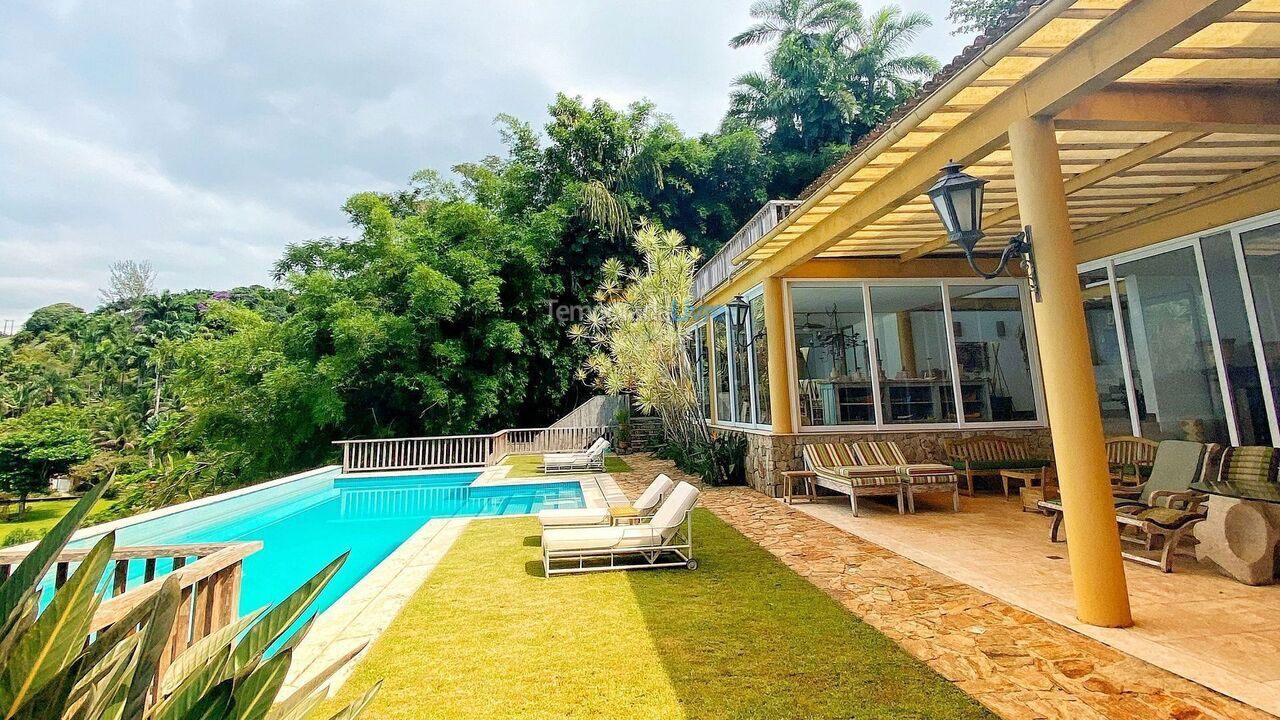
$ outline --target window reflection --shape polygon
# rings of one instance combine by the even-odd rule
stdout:
[[[713,342],[714,347],[716,421],[732,421],[731,414],[728,342],[728,330],[726,316],[722,314],[713,318],[712,323]]]
[[[1015,285],[953,285],[949,287],[953,330],[965,422],[1035,420],[1036,404],[1027,337],[1025,330],[1019,290]]]
[[[695,329],[692,334],[692,343],[690,358],[693,365],[694,379],[700,411],[705,419],[710,417],[710,371],[707,340],[707,326],[703,325]]]
[[[1133,430],[1122,360],[1108,271],[1105,267],[1081,273],[1079,277],[1084,302],[1086,323],[1090,341],[1095,384],[1101,409],[1104,431],[1108,436],[1132,435]]]
[[[882,382],[880,401],[885,424],[945,422],[955,421],[956,415],[941,286],[934,286],[871,287],[871,306],[877,358]]]
[[[853,424],[871,424],[875,422],[874,399],[866,333],[866,320],[861,286],[826,285],[819,287],[792,287],[793,325],[795,332],[797,383],[801,425],[809,426]]]
[[[1245,301],[1235,254],[1234,242],[1229,231],[1200,239],[1203,262],[1208,270],[1206,274],[1218,337],[1221,358],[1226,371],[1232,409],[1236,421],[1240,445],[1270,445],[1272,441],[1262,383],[1255,352],[1253,334],[1245,310]]]
[[[752,423],[749,354],[749,328],[747,324],[737,322],[735,318],[730,317],[730,329],[732,337],[731,350],[733,357],[730,365],[733,379],[735,405],[732,420],[736,422]]]
[[[1184,248],[1115,266],[1117,288],[1128,342],[1128,349],[1142,437],[1156,439],[1185,439],[1204,442],[1229,442],[1216,362],[1193,247]]]
[[[1240,234],[1250,286],[1254,302],[1260,336],[1262,353],[1270,379],[1276,406],[1280,406],[1280,223]]]
[[[756,406],[756,422],[762,424],[771,424],[768,364],[768,340],[764,315],[764,298],[762,293],[750,301],[750,317],[752,337],[751,350],[754,361],[754,374]]]

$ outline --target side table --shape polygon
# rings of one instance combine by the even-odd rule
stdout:
[[[811,470],[794,470],[792,471],[782,471],[783,481],[783,499],[786,504],[793,504],[795,497],[802,497],[808,502],[814,502],[816,498],[816,487],[814,483],[815,475]],[[797,495],[794,491],[794,482],[801,479],[804,483],[804,493]]]

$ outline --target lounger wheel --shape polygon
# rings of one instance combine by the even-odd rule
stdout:
[[[695,570],[698,568],[699,564],[697,559],[692,559],[692,558],[687,561],[686,565],[687,569],[691,570]]]

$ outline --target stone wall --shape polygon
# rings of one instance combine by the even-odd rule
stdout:
[[[804,469],[801,445],[828,442],[853,442],[865,440],[891,440],[897,442],[909,462],[945,462],[947,457],[942,444],[943,439],[992,434],[1009,437],[1032,438],[1035,447],[1047,456],[1052,453],[1049,429],[1021,429],[969,431],[907,431],[844,433],[809,433],[776,435],[765,432],[716,427],[715,432],[743,434],[747,441],[746,473],[748,485],[765,494],[776,497],[781,495],[781,471]]]

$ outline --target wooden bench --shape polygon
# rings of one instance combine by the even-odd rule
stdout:
[[[968,496],[974,496],[974,476],[998,476],[1002,470],[1040,470],[1043,484],[1043,471],[1052,465],[1052,460],[1041,456],[1026,439],[993,435],[982,435],[973,437],[944,439],[943,444],[951,465],[964,474]],[[1004,491],[1007,500],[1008,487],[1006,483]]]

